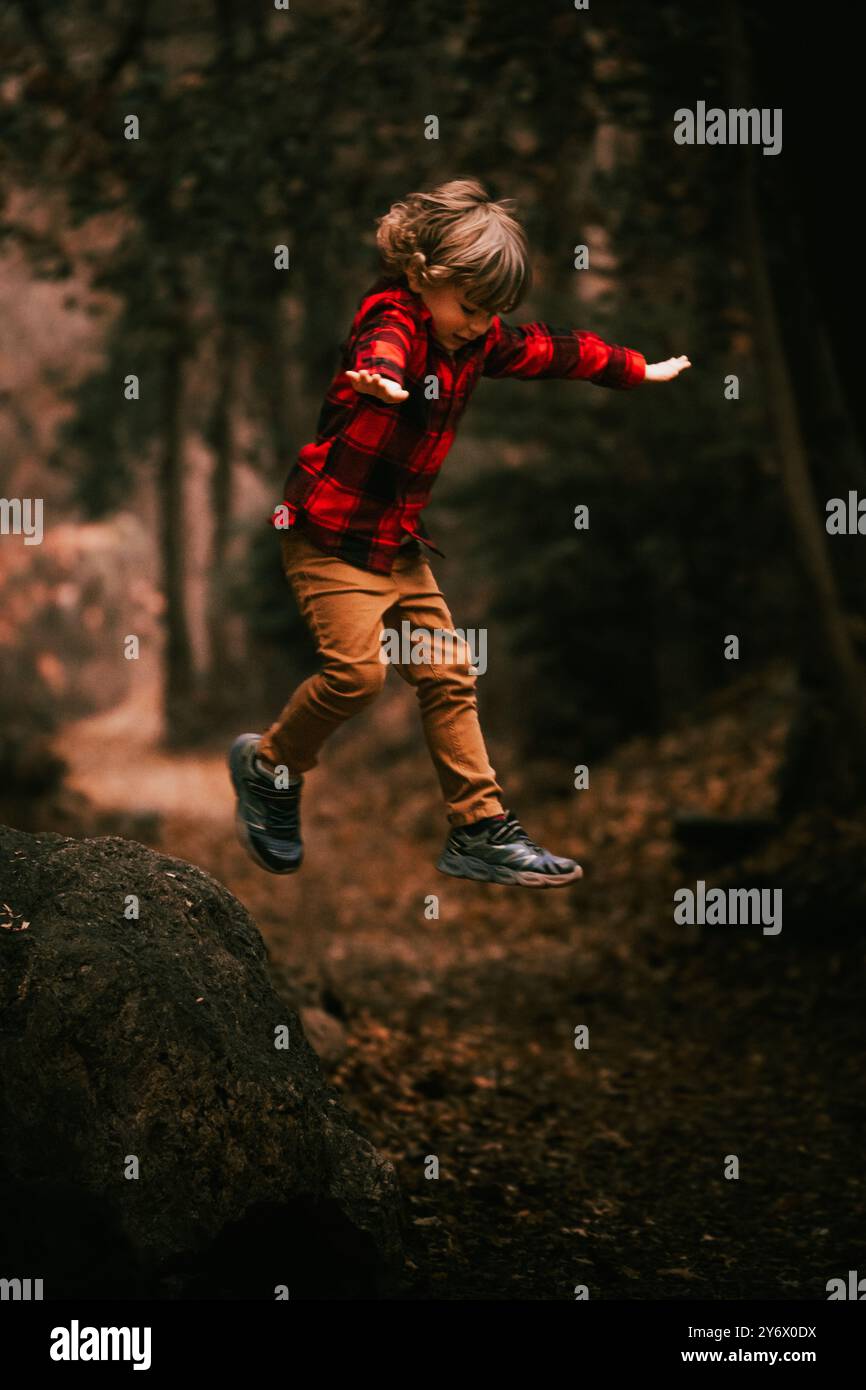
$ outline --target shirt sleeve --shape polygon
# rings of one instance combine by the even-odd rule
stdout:
[[[593,333],[572,328],[556,327],[539,322],[511,326],[496,316],[488,333],[482,375],[498,378],[545,379],[561,378],[586,380],[595,385],[616,389],[630,389],[641,383],[645,377],[646,360],[643,354],[630,348],[609,344]]]
[[[405,305],[384,301],[374,306],[362,322],[356,336],[348,345],[345,368],[352,371],[366,370],[379,373],[403,386],[415,327],[413,317]]]

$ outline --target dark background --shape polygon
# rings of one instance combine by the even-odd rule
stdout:
[[[862,1024],[863,819],[866,719],[863,537],[826,534],[826,500],[866,489],[864,398],[858,341],[861,291],[859,56],[851,11],[735,3],[529,6],[484,0],[295,3],[288,14],[227,1],[123,5],[37,2],[2,7],[3,494],[46,498],[45,546],[0,546],[2,819],[27,830],[129,834],[212,870],[249,904],[275,956],[310,963],[327,983],[354,1048],[335,1078],[392,1157],[426,1220],[432,1199],[409,1169],[437,1124],[463,1123],[473,1160],[483,1151],[481,1100],[503,1104],[490,1123],[508,1151],[419,1231],[417,1296],[497,1297],[519,1264],[518,1296],[555,1297],[579,1227],[607,1297],[822,1297],[823,1279],[847,1269],[863,1191],[853,1161]],[[659,360],[685,352],[693,366],[675,382],[616,394],[573,382],[481,382],[424,518],[448,560],[432,562],[458,625],[489,628],[490,662],[478,699],[494,762],[531,833],[585,863],[586,883],[555,905],[461,893],[449,934],[420,941],[416,903],[443,886],[431,867],[445,826],[409,692],[390,682],[380,704],[337,735],[307,801],[319,857],[279,896],[232,846],[224,747],[240,729],[265,727],[316,660],[266,523],[290,461],[308,439],[358,298],[378,273],[374,221],[401,195],[465,174],[480,178],[494,196],[515,198],[533,250],[534,290],[507,321],[573,323]],[[705,933],[697,950],[671,924],[671,891],[694,880],[784,888],[787,926],[777,940],[744,927]],[[672,112],[698,102],[783,108],[783,151],[675,145]],[[747,1212],[690,1178],[740,1126],[763,1146]],[[575,1093],[561,1039],[589,1011],[616,1028],[604,1066]],[[598,1212],[573,1217],[561,1175],[551,1179],[551,1136],[582,1163],[581,1191]],[[475,1086],[483,1058],[512,1056],[524,1091]],[[666,1235],[650,1258],[630,1245],[633,1222],[652,1208]],[[796,1156],[816,1124],[833,1131],[807,1177]],[[523,1138],[528,1105],[541,1086],[538,1144]],[[143,639],[139,664],[117,655],[129,631]],[[390,1109],[396,1087],[427,1129]],[[573,270],[572,246],[586,241],[592,269]],[[470,1052],[464,1081],[451,1045],[458,1034]],[[572,530],[576,503],[590,505],[590,530]],[[121,138],[128,112],[141,117],[142,139]],[[273,246],[290,246],[291,270],[273,269]],[[590,791],[573,790],[575,765],[590,766]],[[139,375],[141,400],[123,399],[126,374]],[[740,660],[723,659],[726,635],[740,637]],[[739,376],[740,400],[723,399],[727,374]],[[428,113],[440,117],[440,139],[423,138]]]

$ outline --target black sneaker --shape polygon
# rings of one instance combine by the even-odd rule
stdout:
[[[564,886],[582,877],[583,870],[574,860],[553,855],[531,840],[514,815],[508,810],[503,821],[496,821],[474,835],[466,834],[466,827],[456,827],[451,830],[437,865],[441,872],[455,876],[500,884],[540,888]]]
[[[284,789],[275,786],[274,775],[256,757],[260,735],[248,733],[238,737],[230,749],[228,763],[238,800],[235,821],[238,838],[255,862],[268,871],[282,874],[293,873],[300,868],[303,857],[303,846],[300,830],[299,802],[303,775],[291,776],[289,786]]]

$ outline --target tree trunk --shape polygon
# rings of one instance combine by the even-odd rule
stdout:
[[[261,379],[274,462],[276,486],[280,489],[291,462],[290,452],[293,442],[291,396],[286,368],[287,356],[281,301],[275,294],[268,300],[265,310],[265,339],[261,356]]]
[[[231,306],[225,304],[218,353],[217,390],[211,429],[214,454],[214,465],[211,481],[211,508],[213,527],[208,599],[209,689],[215,696],[222,690],[228,667],[228,655],[226,639],[226,589],[228,546],[232,512],[232,479],[234,446],[233,417],[234,396],[237,365],[237,335],[230,318]]]
[[[186,602],[184,552],[186,531],[184,517],[182,427],[183,376],[185,351],[178,332],[177,339],[167,346],[162,359],[162,409],[163,427],[158,475],[160,548],[163,590],[166,602],[165,622],[164,695],[165,733],[169,744],[183,741],[188,725],[193,688],[193,673]]]

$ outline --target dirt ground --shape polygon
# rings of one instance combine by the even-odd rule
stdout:
[[[70,782],[103,810],[151,810],[161,818],[156,846],[211,871],[243,902],[259,925],[274,963],[316,976],[346,1031],[347,1051],[330,1079],[396,1167],[411,1215],[407,1299],[572,1299],[581,1284],[593,1299],[824,1299],[826,1281],[862,1263],[864,1095],[860,1077],[864,1039],[862,935],[827,911],[764,936],[760,925],[684,926],[675,924],[673,892],[696,881],[758,883],[751,863],[702,867],[678,862],[671,817],[681,811],[768,815],[787,717],[783,693],[756,683],[728,695],[682,733],[632,743],[592,772],[589,790],[540,795],[561,770],[517,765],[507,749],[491,745],[491,757],[513,807],[534,839],[583,863],[585,879],[561,891],[536,892],[454,880],[434,868],[447,828],[410,692],[390,681],[379,702],[333,738],[303,789],[305,864],[292,878],[271,877],[249,861],[233,836],[233,798],[222,748],[182,755],[160,752],[146,694],[111,713],[67,727],[57,746],[70,765]],[[574,1047],[579,1025],[589,1028],[589,1047]],[[735,1155],[740,1177],[725,1177]]]

